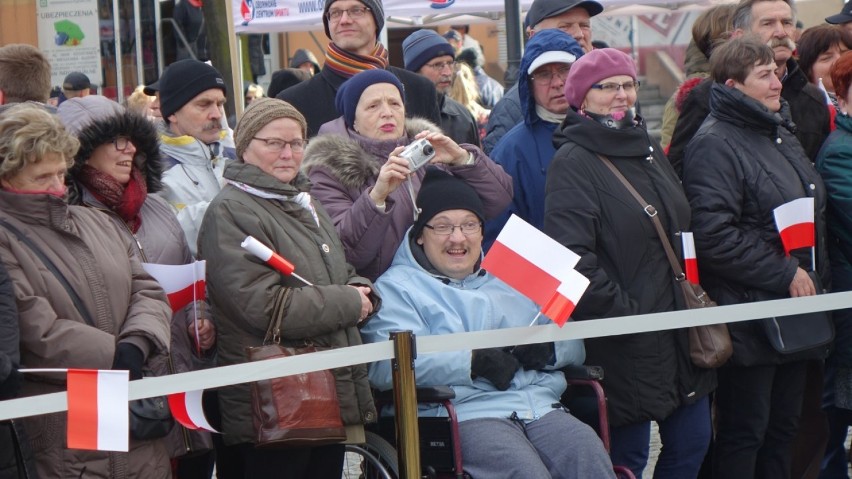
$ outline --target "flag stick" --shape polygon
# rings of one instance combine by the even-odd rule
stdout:
[[[197,353],[198,357],[201,358],[200,336],[199,332],[198,319],[198,302],[196,292],[197,289],[196,286],[198,280],[197,275],[197,268],[193,265],[193,284],[192,288],[193,292],[193,308],[195,340]]]
[[[533,319],[529,326],[534,326],[538,319],[542,314],[542,312],[539,310],[535,317]]]
[[[816,272],[816,266],[815,251],[815,246],[811,246],[811,262],[812,270],[815,274]]]

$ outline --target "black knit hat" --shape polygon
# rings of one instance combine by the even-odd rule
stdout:
[[[456,209],[461,209],[473,212],[484,223],[483,203],[473,187],[461,179],[433,166],[428,166],[415,202],[421,211],[418,218],[414,224],[411,233],[411,238],[417,238],[421,235],[424,225],[440,212]]]
[[[384,12],[381,0],[358,0],[363,4],[370,9],[376,25],[376,38],[384,27]],[[322,17],[322,19],[326,36],[331,39],[329,24],[328,13],[331,5],[338,0],[325,0]]]
[[[227,95],[225,82],[221,74],[212,66],[194,59],[186,59],[175,62],[168,66],[157,83],[160,94],[160,107],[163,118],[168,118],[196,96],[205,91],[216,88],[220,89]]]

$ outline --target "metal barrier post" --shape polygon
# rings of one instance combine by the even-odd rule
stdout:
[[[394,359],[392,360],[394,400],[394,405],[396,413],[396,431],[399,465],[399,470],[402,479],[415,479],[421,476],[416,394],[414,370],[414,362],[416,355],[415,339],[411,331],[394,331],[389,334],[394,343]]]

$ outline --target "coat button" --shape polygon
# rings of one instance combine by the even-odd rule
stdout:
[[[321,246],[323,251],[326,253],[329,253],[330,251],[330,247],[326,244],[322,244]]]
[[[779,136],[776,140],[777,145],[778,144],[781,144],[782,142],[782,140]]]
[[[815,184],[811,183],[810,185],[809,183],[809,187],[811,190],[815,190],[816,188]]]

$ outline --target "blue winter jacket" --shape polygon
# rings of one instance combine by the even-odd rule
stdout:
[[[481,269],[460,281],[432,274],[423,268],[412,256],[411,241],[405,240],[399,248],[390,268],[374,283],[383,299],[382,308],[361,330],[364,342],[387,341],[392,330],[411,330],[417,336],[437,335],[527,326],[540,310],[536,305],[500,280]],[[419,355],[415,361],[416,381],[418,386],[449,385],[457,394],[453,401],[460,421],[489,417],[508,418],[514,412],[523,420],[532,421],[551,411],[567,387],[562,371],[551,370],[571,364],[582,364],[586,356],[582,340],[555,342],[554,362],[544,370],[518,370],[506,391],[497,390],[490,381],[482,378],[471,379],[471,350],[465,350]],[[371,364],[369,375],[372,385],[380,390],[389,390],[392,386],[390,360]],[[442,406],[425,405],[420,408],[420,416],[446,416],[446,410]],[[548,319],[540,317],[536,324],[548,324]]]
[[[561,50],[572,54],[579,58],[584,52],[577,42],[569,35],[557,29],[546,29],[533,36],[527,45],[520,67],[522,75],[518,83],[519,97],[524,121],[516,125],[499,140],[489,156],[497,163],[513,178],[514,198],[508,209],[501,215],[487,222],[485,232],[484,249],[488,249],[511,215],[515,214],[539,229],[543,229],[544,215],[545,180],[547,170],[556,151],[553,145],[553,134],[558,124],[542,120],[536,112],[531,82],[526,72],[535,59],[547,51]]]

